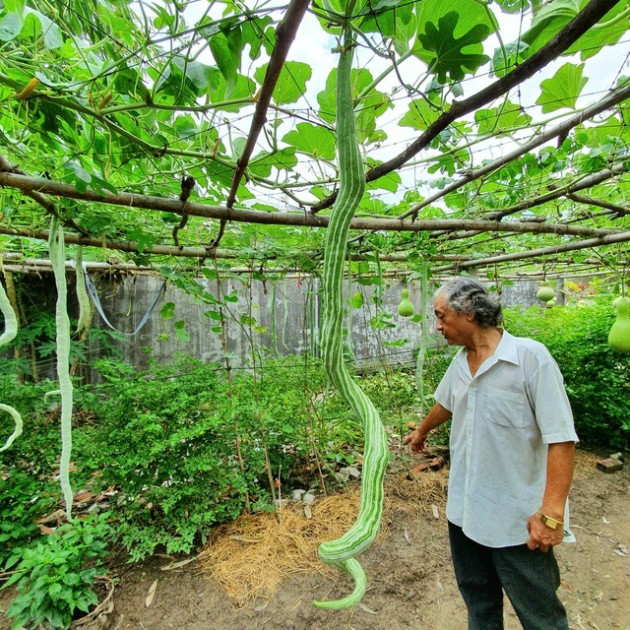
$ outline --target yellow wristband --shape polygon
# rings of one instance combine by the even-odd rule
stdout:
[[[552,529],[556,530],[562,528],[564,524],[564,521],[558,520],[543,513],[539,512],[538,514],[543,524]]]

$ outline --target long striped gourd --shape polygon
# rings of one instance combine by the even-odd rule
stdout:
[[[83,260],[83,247],[79,246],[77,249],[75,265],[76,275],[76,290],[79,307],[79,315],[77,325],[77,334],[84,333],[90,326],[92,315],[91,304],[87,289],[84,275]]]
[[[0,282],[0,309],[4,317],[5,325],[5,329],[0,338],[0,347],[7,344],[16,337],[18,330],[18,323],[16,314],[4,289],[3,285]],[[23,428],[23,422],[21,416],[17,410],[8,405],[0,404],[0,410],[10,414],[14,422],[14,430],[5,443],[0,449],[1,452],[9,448],[16,438],[21,435]]]
[[[67,310],[67,290],[65,268],[65,247],[63,230],[57,221],[53,219],[50,232],[49,253],[57,290],[56,318],[57,372],[61,397],[61,426],[62,448],[60,463],[60,483],[66,506],[66,515],[69,521],[73,519],[71,513],[73,498],[69,477],[69,468],[72,445],[72,432],[71,427],[73,400],[73,387],[70,375],[69,365],[70,349],[70,322]]]
[[[365,441],[359,514],[354,524],[340,539],[320,544],[319,555],[324,563],[339,566],[355,580],[355,590],[347,597],[333,601],[314,601],[315,605],[322,608],[339,609],[357,604],[364,594],[367,580],[362,567],[355,557],[373,542],[380,529],[383,499],[383,481],[389,457],[386,435],[378,413],[371,401],[353,380],[343,360],[343,276],[346,245],[350,222],[366,189],[363,164],[357,142],[351,88],[351,75],[353,44],[350,28],[346,26],[344,35],[337,77],[337,136],[340,177],[339,195],[334,205],[326,239],[323,279],[323,317],[321,333],[322,354],[327,376],[360,418],[364,428]]]

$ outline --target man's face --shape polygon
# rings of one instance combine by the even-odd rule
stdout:
[[[436,319],[436,329],[445,339],[449,345],[464,345],[471,331],[473,317],[467,314],[457,313],[449,309],[444,306],[444,297],[441,295],[436,298],[434,305],[434,312]]]

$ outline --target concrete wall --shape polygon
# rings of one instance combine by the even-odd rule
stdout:
[[[171,362],[177,353],[188,354],[207,362],[222,361],[225,355],[229,356],[233,365],[250,365],[252,350],[264,357],[309,352],[317,354],[320,319],[320,285],[318,279],[289,276],[275,283],[258,281],[244,282],[234,279],[223,282],[219,290],[215,281],[204,279],[198,281],[207,294],[230,296],[236,301],[226,301],[224,333],[211,330],[220,326],[220,322],[207,315],[219,313],[219,307],[208,303],[202,303],[169,283],[143,329],[135,336],[128,335],[124,343],[124,359],[139,368],[146,368],[150,357],[161,362]],[[403,286],[399,280],[392,280],[381,289],[375,285],[366,285],[355,282],[344,284],[347,308],[346,325],[351,332],[348,349],[358,365],[399,364],[411,363],[421,335],[420,323],[399,316],[396,310]],[[103,309],[108,319],[118,331],[132,333],[154,299],[162,284],[162,280],[148,276],[128,276],[114,285],[101,280],[98,290]],[[500,299],[504,306],[519,304],[530,305],[536,303],[537,282],[519,282],[501,287]],[[421,302],[419,282],[408,285],[411,300],[418,312]],[[167,302],[175,303],[174,317],[168,319],[161,318],[160,311]],[[349,299],[356,291],[364,297],[361,308],[351,308]],[[189,341],[179,340],[175,323],[183,320]],[[429,330],[431,335],[436,334],[429,296]],[[382,305],[378,306],[373,298],[381,290]],[[106,326],[97,313],[94,325]]]

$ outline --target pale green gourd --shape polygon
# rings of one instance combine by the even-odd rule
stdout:
[[[630,306],[630,297],[624,296],[618,296],[613,300],[612,305],[616,308],[618,303],[623,300],[625,300]]]
[[[628,299],[619,299],[616,304],[616,310],[617,314],[616,319],[609,332],[608,339],[608,344],[615,350],[625,352],[630,351],[630,305]]]
[[[18,330],[18,323],[16,314],[4,289],[3,285],[0,282],[0,309],[4,317],[5,323],[5,331],[0,337],[0,346],[7,344],[16,337]],[[1,452],[9,448],[16,438],[21,435],[23,428],[23,422],[21,416],[17,410],[8,405],[0,404],[0,411],[4,411],[10,415],[14,422],[14,430],[5,443],[0,449]]]
[[[414,307],[412,303],[409,299],[409,292],[406,288],[401,291],[401,300],[399,304],[397,309],[400,316],[405,317],[411,317],[414,313]]]
[[[76,286],[77,298],[79,306],[79,316],[77,326],[77,335],[85,332],[90,326],[92,316],[91,307],[91,303],[87,291],[85,280],[83,265],[83,246],[78,246],[76,256]]]
[[[542,281],[539,288],[537,292],[537,298],[542,301],[547,302],[551,301],[555,296],[555,292],[548,281]]]
[[[354,591],[346,597],[335,601],[313,601],[317,607],[333,609],[344,608],[358,604],[365,592],[367,581],[364,571],[355,557],[369,546],[378,535],[382,513],[384,477],[389,459],[389,452],[386,435],[377,410],[367,396],[352,378],[343,360],[343,347],[342,343],[344,307],[343,294],[343,273],[350,222],[363,196],[365,185],[364,169],[357,141],[351,87],[351,74],[353,50],[353,41],[350,27],[346,24],[337,77],[337,100],[338,106],[337,131],[340,177],[339,195],[334,205],[327,233],[322,285],[323,317],[321,334],[322,356],[327,376],[362,421],[365,437],[360,506],[356,521],[340,539],[320,544],[319,555],[323,562],[338,566],[348,573],[355,582]]]
[[[49,250],[50,258],[54,273],[57,291],[56,318],[57,372],[61,397],[61,425],[62,451],[60,461],[60,483],[66,506],[66,515],[69,521],[73,519],[71,513],[73,498],[69,476],[69,469],[72,446],[72,433],[71,426],[73,402],[73,387],[69,367],[71,329],[69,317],[67,311],[67,289],[65,269],[65,247],[63,229],[54,218],[50,230]]]

